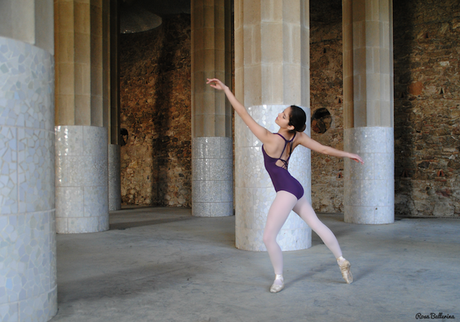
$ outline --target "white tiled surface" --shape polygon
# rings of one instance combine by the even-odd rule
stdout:
[[[58,233],[81,233],[96,232],[108,230],[108,156],[107,129],[102,127],[86,126],[56,126],[56,221]]]
[[[0,37],[0,321],[47,321],[57,312],[56,255],[55,228],[54,149],[54,58],[42,49],[11,39]]]
[[[235,183],[236,247],[240,249],[258,251],[266,251],[262,238],[268,211],[274,199],[276,194],[269,176],[264,167],[261,143],[252,133],[240,118],[236,116],[235,121]],[[288,219],[278,235],[277,240],[282,250],[297,250],[311,247],[311,229],[292,211]],[[310,150],[299,145],[294,152],[289,162],[289,170],[292,175],[297,178],[304,188],[307,199],[311,202],[311,165]],[[272,132],[277,132],[279,128],[275,122],[278,113],[286,108],[286,105],[264,105],[248,107],[248,112],[257,122]],[[307,126],[306,133],[310,134],[310,112],[308,108],[304,108],[307,115]]]
[[[112,211],[121,209],[121,191],[120,168],[120,146],[113,144],[109,144],[108,157],[108,179],[109,187],[108,185],[109,197],[109,211]]]
[[[232,148],[232,139],[225,137],[198,137],[192,139],[192,212],[193,216],[212,217],[228,216],[233,215],[233,171]]]
[[[394,222],[394,139],[393,128],[387,127],[365,127],[361,128],[344,129],[344,144],[345,150],[358,154],[362,157],[365,163],[364,166],[349,159],[345,159],[344,184],[344,218],[346,222],[364,224],[386,224]]]

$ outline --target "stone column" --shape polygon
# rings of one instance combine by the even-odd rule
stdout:
[[[109,169],[108,171],[109,211],[112,211],[121,209],[121,190],[120,167],[120,152],[119,137],[120,139],[119,110],[120,101],[119,94],[119,63],[118,59],[119,27],[118,11],[119,3],[115,0],[103,0],[108,5],[104,8],[107,10],[103,17],[107,17],[105,24],[106,28],[104,32],[106,49],[104,52],[106,55],[104,59],[105,67],[104,72],[107,82],[107,86],[104,86],[105,91],[104,98],[105,101],[104,110],[108,111],[107,117],[109,118],[108,126],[109,146],[108,158]]]
[[[343,0],[344,110],[344,150],[360,154],[366,163],[362,166],[346,158],[345,163],[344,216],[346,222],[366,224],[385,224],[394,222],[394,163],[393,106],[393,73],[392,0]]]
[[[97,0],[72,1],[58,0],[55,2],[56,76],[56,225],[58,233],[75,233],[103,231],[108,229],[108,122],[107,101],[104,109],[104,89],[107,85],[107,77],[104,77],[104,55],[104,49],[108,50],[107,45],[104,46],[104,25],[107,1]]]
[[[235,75],[236,97],[247,107],[249,112],[256,121],[273,132],[279,131],[275,121],[277,114],[291,104],[302,106],[308,115],[307,125],[309,125],[309,4],[308,0],[269,0],[265,1],[253,0],[235,0]],[[235,117],[235,150],[236,246],[241,249],[261,251],[266,250],[262,238],[268,210],[276,194],[268,175],[264,168],[260,142],[247,128],[240,118]],[[278,242],[283,250],[296,250],[311,247],[311,229],[297,216],[292,213],[278,236]],[[311,183],[310,152],[302,147],[298,147],[290,160],[290,171],[303,185],[307,199],[311,198]]]
[[[108,157],[107,128],[94,126],[56,126],[56,217],[56,229],[58,233],[83,233],[103,231],[108,229]]]
[[[206,79],[216,77],[225,82],[226,76],[226,62],[231,58],[226,52],[226,42],[232,41],[226,37],[225,28],[226,16],[231,15],[231,11],[225,9],[225,5],[228,0],[192,0],[191,8],[192,30],[192,215],[197,216],[215,217],[233,215],[233,173],[231,127],[231,107],[226,104],[224,94],[206,85]]]
[[[121,209],[121,189],[120,166],[120,146],[116,144],[109,144],[108,157],[108,179],[109,211],[113,211]]]
[[[55,214],[54,159],[54,54],[53,31],[53,0],[23,1],[5,0],[0,2],[0,255],[0,320],[6,322],[19,321],[49,321],[57,312]]]

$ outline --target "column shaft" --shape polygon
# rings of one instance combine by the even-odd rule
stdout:
[[[394,222],[394,188],[393,113],[392,4],[392,0],[343,0],[343,9],[344,103],[344,150],[360,154],[365,162],[364,167],[345,160],[345,193],[344,197],[345,215],[345,221],[349,222],[374,224],[389,223]]]
[[[121,194],[120,161],[120,146],[115,144],[109,144],[108,155],[108,179],[109,211],[113,211],[121,209]]]
[[[349,159],[345,159],[344,168],[344,216],[345,222],[364,224],[386,224],[394,222],[394,145],[393,128],[389,127],[362,127],[345,129],[344,134],[344,145],[346,150],[360,155],[365,162],[363,166]]]
[[[38,41],[35,32],[34,13],[30,16],[26,13],[30,8],[41,9],[39,6],[51,4],[31,1],[29,7],[6,1],[2,3],[1,14],[7,15],[0,18],[0,30],[7,31],[4,25],[10,23],[14,26],[17,21],[25,22],[20,27],[21,31],[33,37],[16,39],[0,37],[0,195],[0,252],[1,256],[0,319],[5,322],[22,321],[47,321],[55,315],[57,310],[55,215],[54,156],[54,58],[48,40]],[[47,23],[51,24],[51,34],[43,35],[52,40],[52,19]],[[7,3],[11,11],[3,12]],[[7,37],[17,37],[15,31]],[[44,48],[32,45],[39,42]]]
[[[118,58],[119,38],[119,28],[118,9],[119,5],[118,1],[103,0],[105,4],[104,9],[108,11],[104,16],[105,20],[104,24],[105,28],[104,34],[105,38],[104,45],[105,43],[104,73],[105,77],[104,86],[104,121],[107,118],[109,150],[108,154],[109,176],[108,186],[109,196],[109,211],[112,211],[121,209],[121,189],[120,166],[120,147],[119,143],[120,133],[120,121],[119,112],[120,108],[119,83],[119,62]]]
[[[55,33],[56,43],[56,125],[64,125],[107,126],[107,112],[104,111],[103,98],[104,89],[108,83],[108,79],[104,75],[104,66],[108,69],[108,64],[104,64],[104,56],[107,60],[107,55],[104,50],[108,50],[107,43],[104,44],[104,21],[109,18],[102,15],[108,15],[108,9],[102,7],[109,4],[103,0],[73,1],[56,0],[55,5],[56,29]]]
[[[209,217],[228,216],[233,215],[233,176],[232,139],[225,137],[199,137],[192,140],[192,171],[193,175],[192,182],[192,216]]]
[[[206,85],[206,79],[216,77],[225,82],[228,78],[231,66],[228,62],[228,47],[231,40],[226,29],[226,22],[231,14],[228,3],[231,0],[193,0],[191,9],[192,27],[192,215],[197,216],[228,216],[233,214],[233,178],[231,124],[231,110],[226,101],[225,95]]]
[[[256,0],[235,0],[235,78],[236,96],[248,109],[253,118],[260,124],[273,132],[279,131],[274,121],[278,113],[291,104],[303,106],[309,118],[309,2],[304,0],[293,0],[289,1],[275,0],[260,1]],[[263,160],[260,143],[237,116],[235,123],[235,158],[236,243],[238,248],[250,250],[265,250],[262,239],[262,235],[268,210],[276,194],[263,165]],[[296,216],[290,216],[278,237],[279,243],[283,250],[290,250],[308,248],[311,244],[311,229]],[[307,198],[311,197],[310,180],[310,152],[299,147],[291,158],[290,171],[303,184]]]
[[[103,231],[108,230],[108,159],[107,128],[88,126],[56,126],[56,228],[58,233],[83,233]]]
[[[0,2],[0,160],[0,251],[1,257],[0,272],[0,320],[7,322],[26,321],[48,321],[57,313],[57,302],[54,173],[54,73],[53,0],[29,0],[23,1],[5,0]]]
[[[107,178],[108,168],[108,133],[110,97],[110,67],[109,40],[110,2],[105,0],[68,1],[59,0],[55,2],[56,36],[56,135],[56,171],[57,233],[97,232],[108,229],[108,183]],[[84,171],[79,162],[88,166]],[[94,161],[93,166],[87,164],[90,160]]]
[[[392,2],[388,0],[343,0],[343,21],[344,89],[344,106],[345,128],[377,126],[393,127],[393,86],[392,10]]]

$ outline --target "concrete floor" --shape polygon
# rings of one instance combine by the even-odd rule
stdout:
[[[336,234],[346,258],[350,260],[355,281],[350,286],[344,282],[332,255],[314,233],[311,249],[284,253],[286,289],[274,295],[268,291],[274,277],[267,253],[242,251],[234,247],[234,217],[214,218],[192,218],[188,209],[152,208],[139,208],[110,213],[111,231],[99,233],[57,236],[58,296],[59,312],[51,321],[87,322],[94,321],[175,321],[179,322],[324,321],[415,321],[417,312],[426,315],[443,313],[460,320],[460,219],[401,219],[390,225],[357,225],[344,223],[341,215],[324,214],[319,217]],[[436,321],[452,321],[453,319],[436,319]]]

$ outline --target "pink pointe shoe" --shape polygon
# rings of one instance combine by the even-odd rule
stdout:
[[[284,280],[282,275],[276,275],[275,278],[275,280],[270,288],[270,292],[272,293],[276,293],[281,291],[284,287]]]
[[[350,269],[351,265],[350,262],[342,257],[339,257],[339,259],[337,259],[337,261],[341,271],[343,279],[349,284],[351,284],[353,281],[353,277]]]

